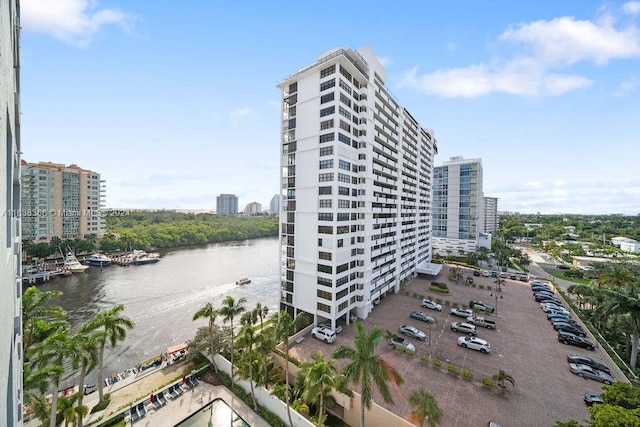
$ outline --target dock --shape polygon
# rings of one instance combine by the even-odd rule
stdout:
[[[60,269],[58,270],[48,270],[33,272],[28,272],[23,275],[23,282],[27,284],[34,284],[48,282],[52,277],[65,276],[70,275],[70,272]]]

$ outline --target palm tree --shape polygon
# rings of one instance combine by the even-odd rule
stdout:
[[[498,293],[502,291],[502,286],[507,282],[502,278],[498,277],[494,282],[496,285]]]
[[[605,288],[615,289],[622,288],[633,281],[634,277],[633,269],[629,265],[613,263],[615,264],[606,264],[601,270],[599,270],[595,281],[597,286],[600,288],[607,287]]]
[[[507,382],[511,383],[512,387],[515,387],[515,382],[514,377],[502,370],[500,370],[498,374],[494,375],[493,378],[496,382],[497,385],[502,388],[505,388],[505,382]]]
[[[276,344],[275,329],[272,325],[265,328],[261,328],[259,333],[256,337],[256,344],[255,342],[256,349],[261,356],[263,372],[261,376],[261,383],[267,388],[269,384],[269,363],[270,357]]]
[[[243,316],[245,321],[241,330],[240,331],[237,344],[241,347],[246,358],[245,360],[248,365],[248,377],[250,385],[253,402],[254,410],[257,414],[258,408],[254,390],[253,369],[256,352],[254,352],[255,334],[255,328],[251,321],[251,318]]]
[[[365,427],[365,408],[370,410],[373,396],[373,384],[374,382],[386,403],[394,403],[387,383],[391,381],[396,386],[402,385],[404,381],[399,372],[379,355],[375,353],[377,345],[384,339],[385,331],[376,325],[368,334],[360,322],[355,322],[356,328],[356,335],[354,339],[354,347],[341,345],[333,352],[333,357],[339,359],[351,359],[350,363],[344,367],[342,372],[348,380],[361,385],[361,427]]]
[[[126,337],[126,329],[130,330],[134,328],[134,322],[128,318],[119,314],[124,311],[125,306],[121,304],[109,310],[99,312],[95,318],[86,325],[85,332],[93,332],[99,346],[98,368],[97,383],[98,383],[99,401],[103,401],[103,372],[104,350],[108,342],[112,348],[120,341],[123,341]]]
[[[269,308],[267,306],[263,306],[260,302],[258,302],[254,310],[258,317],[260,321],[260,329],[262,330],[263,326],[263,322],[269,312]]]
[[[57,365],[49,365],[38,367],[38,364],[31,360],[25,362],[23,366],[23,386],[25,396],[25,400],[34,411],[35,416],[42,421],[42,425],[46,425],[49,421],[50,413],[50,409],[45,399],[45,394],[47,387],[50,378],[60,378],[64,373],[64,367]]]
[[[234,317],[244,312],[245,310],[244,304],[246,303],[246,298],[242,297],[236,301],[233,297],[229,295],[222,301],[222,308],[219,309],[219,313],[223,318],[224,323],[230,321],[232,346],[231,357],[231,375],[232,385],[235,385],[234,376],[234,350],[233,352],[234,344]]]
[[[458,267],[451,267],[450,269],[449,280],[454,281],[452,282],[458,283],[462,280],[463,276],[461,269]]]
[[[58,399],[58,405],[60,409],[60,413],[56,419],[56,423],[59,424],[61,418],[64,422],[65,427],[70,425],[76,427],[79,425],[76,423],[88,414],[88,407],[81,404],[77,406],[76,405],[81,399],[83,394],[81,391],[70,396],[62,397]]]
[[[629,318],[631,341],[631,352],[629,364],[632,369],[636,369],[638,354],[638,349],[640,342],[640,290],[638,284],[632,283],[625,287],[612,290],[606,289],[602,291],[608,298],[603,307],[604,312],[608,314],[618,314],[627,315]]]
[[[435,396],[425,389],[421,388],[413,391],[409,397],[409,403],[412,409],[411,416],[419,421],[419,426],[424,427],[425,419],[430,427],[434,427],[441,423],[443,412],[439,407]]]
[[[220,313],[218,310],[214,309],[211,303],[207,303],[195,313],[193,317],[193,321],[202,318],[206,318],[208,321],[208,330],[210,343],[211,361],[213,366],[216,373],[218,373],[218,369],[214,359],[214,328],[216,320]]]
[[[287,311],[283,310],[274,315],[274,323],[277,339],[280,340],[284,347],[285,365],[285,401],[287,405],[287,412],[289,424],[292,427],[293,425],[290,412],[290,397],[289,374],[289,338],[296,333],[297,329],[303,325],[306,321],[306,317],[303,315],[297,316],[294,320]]]
[[[34,341],[38,323],[43,321],[52,320],[63,320],[66,316],[66,312],[62,307],[50,304],[50,301],[61,296],[63,292],[57,291],[50,291],[42,292],[37,287],[33,286],[25,290],[22,297],[22,305],[23,311],[22,316],[23,322],[23,335],[25,338],[23,351],[24,350],[25,355]]]
[[[98,352],[96,336],[84,331],[82,327],[79,332],[71,337],[71,345],[75,350],[72,355],[72,365],[74,369],[80,368],[79,387],[79,395],[77,409],[78,412],[77,427],[83,427],[83,419],[86,414],[79,409],[83,406],[84,388],[84,381],[88,372],[94,369],[98,361]]]
[[[318,426],[322,427],[324,424],[324,416],[326,404],[326,399],[333,388],[337,389],[350,396],[352,395],[351,391],[346,388],[347,382],[345,376],[337,373],[337,369],[333,360],[325,360],[322,352],[317,352],[311,355],[313,362],[309,363],[303,364],[301,371],[304,377],[303,384],[304,384],[302,396],[307,403],[313,403],[318,402],[319,407],[318,412]]]

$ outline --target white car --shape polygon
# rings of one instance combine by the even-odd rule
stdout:
[[[464,322],[453,322],[450,327],[452,331],[465,333],[471,335],[476,335],[477,331],[476,326],[472,324]]]
[[[540,306],[545,313],[547,313],[553,311],[561,312],[566,314],[570,314],[570,313],[567,309],[562,306],[559,306],[555,304],[551,304],[541,303]]]
[[[330,329],[318,326],[313,328],[311,334],[313,337],[318,339],[327,343],[331,343],[335,342],[336,338],[336,333]]]
[[[422,307],[438,311],[442,311],[442,305],[435,302],[435,301],[428,299],[423,299],[422,303]]]
[[[491,272],[487,271],[488,270],[483,270],[482,272],[482,276],[486,277],[490,277],[491,276]]]
[[[323,323],[320,323],[316,326],[321,327],[332,330],[334,329],[331,326],[331,322],[329,321],[327,321]],[[341,332],[342,332],[342,326],[338,324],[336,324],[335,332],[338,334]]]
[[[456,307],[452,308],[451,307],[450,314],[459,317],[465,318],[472,317],[474,314],[473,310],[469,309],[455,308]]]
[[[491,350],[490,345],[487,341],[475,337],[465,336],[460,336],[457,341],[458,345],[464,348],[468,348],[473,349],[479,351],[483,353],[490,353]]]

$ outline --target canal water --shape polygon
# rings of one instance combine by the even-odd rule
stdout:
[[[102,268],[93,266],[84,273],[55,279],[38,287],[42,290],[60,290],[64,295],[55,302],[67,311],[70,324],[74,328],[91,319],[100,311],[109,309],[118,304],[125,304],[124,315],[135,321],[135,328],[127,333],[127,340],[105,351],[105,376],[122,371],[160,353],[167,347],[187,340],[193,337],[198,327],[207,325],[206,319],[192,320],[194,313],[208,302],[217,308],[228,294],[236,298],[245,297],[247,301],[246,308],[253,308],[257,302],[267,306],[270,313],[277,312],[279,305],[279,267],[278,260],[279,246],[277,238],[266,238],[177,249],[161,252],[161,261],[154,264],[127,267],[113,266]],[[235,286],[235,281],[244,276],[251,278],[251,283],[243,286]]]

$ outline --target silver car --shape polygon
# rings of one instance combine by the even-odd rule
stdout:
[[[399,327],[400,333],[401,333],[407,336],[418,339],[418,340],[425,341],[426,337],[425,333],[416,328],[412,326],[407,325],[403,325]]]
[[[587,365],[570,363],[569,365],[571,372],[581,377],[595,380],[603,383],[609,385],[616,381],[614,378],[604,372],[595,369]]]
[[[422,303],[422,307],[438,311],[442,311],[442,305],[432,300],[428,299],[423,299]]]

